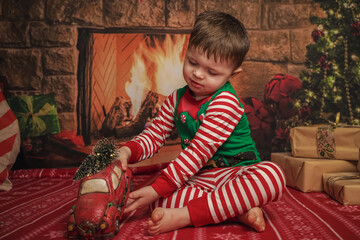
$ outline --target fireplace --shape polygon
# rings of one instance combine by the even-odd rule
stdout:
[[[87,144],[91,144],[101,138],[105,137],[114,139],[120,142],[126,141],[138,134],[152,121],[165,98],[174,90],[185,85],[182,74],[182,67],[189,38],[189,31],[141,30],[132,30],[126,29],[114,31],[101,31],[84,29],[79,31],[78,47],[79,51],[79,68],[78,72],[79,90],[78,109],[79,129]],[[176,140],[176,133],[170,140]]]

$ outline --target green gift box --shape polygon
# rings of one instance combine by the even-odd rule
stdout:
[[[25,95],[14,97],[8,98],[7,100],[10,107],[18,119],[20,128],[21,136],[24,137],[33,137],[40,136],[48,134],[56,134],[60,132],[60,127],[58,119],[57,110],[55,100],[53,94],[47,94],[43,95],[37,95],[29,96]]]

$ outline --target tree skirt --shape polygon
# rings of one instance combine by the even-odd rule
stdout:
[[[113,239],[161,239],[165,240],[170,239],[176,240],[189,239],[260,239],[287,239],[360,239],[360,206],[344,206],[331,199],[324,193],[303,193],[288,187],[286,191],[280,200],[263,207],[267,225],[265,232],[257,233],[247,227],[235,222],[227,222],[220,224],[197,228],[189,227],[154,237],[147,235],[146,230],[147,221],[151,212],[147,209],[137,210],[124,217],[118,234]],[[11,178],[13,189],[8,192],[0,192],[0,239],[14,240],[41,239],[65,239],[67,219],[69,212],[76,198],[78,187],[78,182],[73,182],[72,177],[77,169],[29,169],[27,170],[18,170],[12,173]],[[150,184],[158,176],[158,171],[152,172],[150,168],[141,171],[135,170],[134,181],[134,189]]]

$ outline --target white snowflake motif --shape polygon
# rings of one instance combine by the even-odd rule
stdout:
[[[342,206],[342,205],[339,207],[338,208],[339,211],[347,212],[351,213],[360,211],[360,209],[356,206]]]
[[[225,231],[222,233],[215,233],[214,238],[215,239],[241,239],[241,235],[243,234],[236,233],[226,232]]]
[[[189,145],[190,145],[190,140],[188,139],[184,139],[184,144]]]
[[[44,235],[45,236],[49,238],[50,239],[56,239],[63,238],[65,236],[65,232],[61,231],[50,231],[49,233]]]
[[[335,200],[330,198],[330,199],[324,201],[324,204],[327,204],[338,207],[339,206],[340,206],[342,205]]]
[[[140,231],[136,231],[132,236],[132,238],[136,240],[139,239],[139,240],[152,239],[152,236],[147,236],[146,231],[146,229],[148,225],[146,221],[141,221],[139,225],[140,225],[139,230]]]
[[[186,117],[183,113],[180,118],[181,118],[181,121],[184,125],[186,121]]]
[[[355,221],[360,221],[360,216],[351,216],[352,220]]]
[[[312,231],[312,227],[311,226],[303,225],[296,225],[291,227],[293,228],[293,229],[298,231],[302,233],[299,234],[304,235],[305,233],[305,235]]]

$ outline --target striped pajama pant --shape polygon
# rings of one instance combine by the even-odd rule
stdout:
[[[167,198],[161,198],[151,206],[152,210],[157,207],[170,208],[181,208],[187,205],[192,222],[195,227],[209,224],[222,222],[228,219],[245,213],[252,208],[264,205],[270,202],[278,200],[282,195],[285,188],[285,177],[281,169],[274,162],[264,161],[257,164],[241,167],[217,168],[210,170],[201,171],[192,177],[180,188]]]

